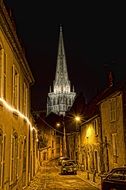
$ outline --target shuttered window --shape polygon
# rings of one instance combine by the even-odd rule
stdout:
[[[0,48],[0,97],[4,98],[6,101],[6,94],[7,86],[6,81],[7,83],[6,79],[6,75],[7,69],[6,67],[7,67],[6,61],[7,61],[6,57],[7,57],[5,53],[4,49],[2,49],[1,45]]]
[[[12,93],[12,105],[17,109],[19,109],[19,101],[20,103],[19,96],[19,74],[15,66],[16,65],[13,65],[12,72],[12,88],[13,92]]]
[[[2,131],[0,128],[0,187],[3,188],[4,180],[5,175],[4,177],[5,171],[5,150],[6,146],[5,148],[6,144],[6,138],[5,134],[4,136]]]
[[[14,133],[11,137],[11,182],[15,182],[18,176],[18,138],[17,133]]]
[[[110,100],[110,120],[111,122],[116,120],[116,98],[114,98]]]

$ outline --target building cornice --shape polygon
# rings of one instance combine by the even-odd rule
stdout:
[[[10,18],[10,17],[3,2],[0,2],[0,25],[1,29],[5,34],[7,38],[10,45],[15,53],[20,64],[26,77],[29,81],[31,85],[34,83],[34,78],[30,69],[24,53],[18,38],[17,35],[16,30],[11,19]]]

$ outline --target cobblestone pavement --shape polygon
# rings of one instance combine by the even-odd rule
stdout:
[[[93,174],[87,174],[87,172],[82,171],[78,171],[78,177],[80,177],[80,178],[93,186],[99,188],[97,189],[101,189],[101,177],[97,175],[96,174],[95,178],[93,178]]]
[[[40,169],[37,174],[33,179],[30,184],[25,190],[98,190],[97,185],[92,183],[87,180],[84,172],[78,172],[78,175],[60,175],[60,171],[59,167],[55,167],[53,162],[50,167],[50,165],[47,165],[40,167]]]

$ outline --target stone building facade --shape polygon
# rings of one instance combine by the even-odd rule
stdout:
[[[104,166],[104,170],[107,171],[111,170],[113,167],[124,166],[126,163],[126,120],[125,118],[126,110],[126,83],[124,82],[115,87],[111,87],[111,88],[107,90],[105,94],[99,102],[98,104],[100,111],[101,115],[102,129],[102,136],[103,148]]]
[[[80,123],[79,127],[79,131],[69,132],[68,137],[68,150],[70,158],[75,159],[78,163],[81,168],[83,165],[83,170],[90,172],[102,173],[110,171],[112,168],[126,165],[126,117],[125,119],[126,111],[126,81],[121,81],[114,85],[113,84],[108,87],[102,91],[87,104],[81,115],[84,119],[84,121]],[[72,126],[75,128],[75,124]],[[79,139],[76,141],[77,137]],[[79,106],[78,104],[78,108],[80,108]],[[76,112],[77,114],[77,109]],[[79,109],[78,112],[79,114]]]
[[[38,127],[38,131],[39,147],[39,156],[40,164],[42,165],[50,161],[51,160],[55,159],[61,156],[63,151],[63,135],[59,128],[61,128],[60,122],[59,115],[57,115],[53,113],[50,113],[46,118],[45,114],[39,113],[37,117],[35,118],[37,129]]]
[[[37,131],[35,127],[34,121],[31,115],[30,110],[30,86],[34,83],[34,79],[25,56],[17,36],[15,27],[12,19],[8,13],[3,1],[0,1],[0,189],[11,189],[15,190],[18,189],[22,189],[29,184],[30,181],[37,171],[38,166],[37,157],[38,159],[37,143],[38,145]]]
[[[81,127],[81,144],[80,151],[81,149],[79,160],[81,165],[83,165],[83,169],[87,171],[92,172],[96,171],[98,173],[102,172],[101,171],[101,164],[102,160],[101,155],[101,149],[100,144],[101,146],[100,135],[101,137],[100,130],[100,119],[98,115],[95,115],[95,116],[84,122]]]

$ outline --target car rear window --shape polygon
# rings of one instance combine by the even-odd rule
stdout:
[[[122,170],[119,170],[115,171],[108,176],[108,179],[117,180],[126,180],[126,171]]]
[[[65,165],[63,166],[71,166],[75,164],[72,162],[67,162],[63,164]]]

